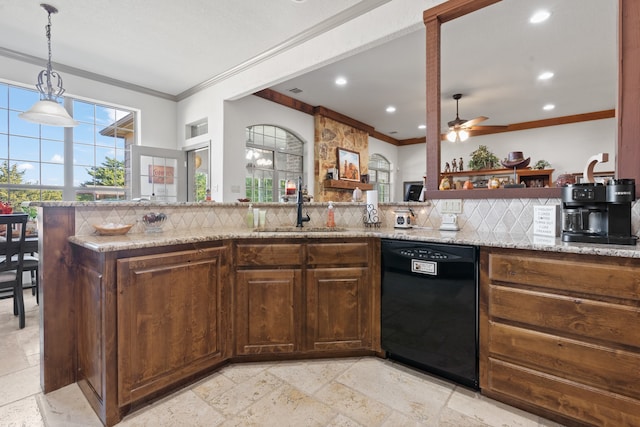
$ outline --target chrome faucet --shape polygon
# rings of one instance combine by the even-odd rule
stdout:
[[[303,223],[310,221],[310,217],[307,212],[303,218],[302,211],[303,203],[302,182],[302,178],[298,176],[297,191],[297,220],[296,227],[303,227]]]

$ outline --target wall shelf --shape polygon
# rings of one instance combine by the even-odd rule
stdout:
[[[323,181],[324,188],[326,189],[349,190],[353,190],[357,187],[364,191],[371,190],[373,189],[373,184],[363,183],[355,181],[337,180],[328,179]]]
[[[525,183],[527,188],[535,187],[539,188],[548,187],[553,187],[554,183],[552,179],[553,169],[515,169],[516,183]],[[487,179],[493,177],[506,178],[513,177],[514,173],[514,169],[486,169],[484,170],[473,170],[458,172],[447,172],[441,173],[441,180],[447,178],[450,182],[451,188],[454,189],[454,178],[463,177],[486,177]]]

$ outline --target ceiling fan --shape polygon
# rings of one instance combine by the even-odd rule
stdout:
[[[462,98],[462,94],[454,94],[453,98],[456,102],[456,118],[453,120],[448,122],[449,130],[445,137],[451,142],[465,141],[469,136],[469,131],[471,128],[479,123],[488,119],[488,117],[480,116],[470,120],[460,119],[459,114],[459,100]]]

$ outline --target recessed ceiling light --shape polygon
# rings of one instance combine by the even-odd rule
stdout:
[[[396,111],[396,107],[392,106],[388,106],[386,109],[386,112],[391,113],[395,112]]]
[[[302,3],[306,2],[306,0],[291,0],[295,3]]]
[[[543,110],[548,111],[552,110],[556,107],[555,106],[554,104],[547,104],[543,106]]]
[[[335,84],[341,86],[346,85],[347,83],[347,79],[343,77],[337,77],[335,81]]]
[[[422,124],[418,126],[418,129],[426,129],[426,125]]]
[[[546,72],[541,73],[538,77],[539,80],[547,80],[553,77],[555,73],[551,72],[548,71]]]
[[[543,22],[549,18],[551,14],[551,13],[545,10],[541,10],[534,13],[531,17],[529,21],[530,23],[534,23],[535,24]]]

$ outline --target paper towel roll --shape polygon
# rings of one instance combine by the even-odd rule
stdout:
[[[379,221],[378,210],[378,194],[377,190],[371,190],[366,192],[367,213],[366,222],[372,223],[376,223]]]

